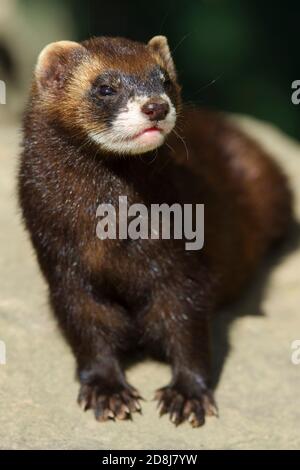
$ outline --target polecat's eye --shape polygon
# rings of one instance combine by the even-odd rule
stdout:
[[[106,85],[103,85],[99,87],[99,94],[102,96],[108,96],[112,95],[116,93],[116,91],[115,89],[111,87]]]

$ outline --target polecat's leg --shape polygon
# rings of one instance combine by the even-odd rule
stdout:
[[[78,403],[86,409],[93,409],[97,420],[105,421],[111,418],[125,419],[132,417],[130,413],[141,410],[138,392],[127,382],[118,358],[118,351],[126,346],[128,332],[125,313],[119,305],[108,302],[95,300],[91,294],[79,287],[71,289],[66,286],[62,286],[51,294],[51,300],[56,314],[64,332],[71,345],[77,360],[78,376],[81,386],[78,398]]]
[[[217,415],[217,410],[210,387],[210,342],[209,321],[206,313],[193,310],[193,305],[184,305],[169,296],[169,302],[155,305],[147,318],[156,326],[155,333],[157,339],[160,329],[161,333],[159,337],[168,358],[172,366],[172,379],[169,385],[158,390],[155,397],[158,401],[160,415],[169,413],[171,421],[177,425],[186,420],[194,427],[204,425],[206,415]]]
[[[171,421],[177,425],[186,420],[190,422],[193,427],[197,427],[204,424],[206,415],[217,415],[217,410],[210,387],[210,365],[208,347],[208,330],[206,320],[201,320],[184,326],[181,339],[177,339],[177,344],[172,344],[172,330],[170,331],[169,344],[166,345],[169,350],[170,358],[172,366],[172,379],[170,384],[158,390],[155,396],[158,401],[159,411],[160,415],[169,413]]]

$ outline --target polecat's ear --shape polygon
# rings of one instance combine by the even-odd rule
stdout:
[[[165,36],[154,36],[148,43],[153,52],[159,56],[164,66],[168,72],[171,78],[175,80],[176,78],[176,71],[174,63],[172,58],[167,39]]]
[[[75,56],[80,54],[75,54],[76,51],[80,52],[86,50],[80,44],[72,41],[59,41],[48,44],[39,54],[35,70],[35,77],[39,86],[43,89],[50,87],[57,89],[62,87],[68,71],[71,65],[71,57],[75,61]]]

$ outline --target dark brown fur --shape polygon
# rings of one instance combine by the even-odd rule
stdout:
[[[99,420],[130,417],[130,412],[139,410],[138,393],[126,382],[121,359],[137,346],[144,346],[148,351],[162,352],[171,364],[173,375],[171,383],[157,393],[161,413],[169,412],[176,425],[187,418],[195,426],[203,424],[205,415],[216,413],[210,389],[210,317],[219,305],[236,297],[273,241],[282,236],[291,217],[291,199],[285,178],[275,163],[251,140],[219,114],[200,110],[183,110],[179,122],[179,132],[186,143],[188,154],[182,140],[172,133],[163,147],[140,157],[102,154],[97,148],[81,139],[83,127],[77,128],[78,117],[75,113],[80,101],[82,122],[90,125],[84,99],[74,92],[70,98],[67,81],[56,90],[57,102],[42,100],[35,80],[24,123],[24,144],[19,176],[19,196],[24,218],[42,270],[48,282],[53,310],[76,356],[81,387],[79,399],[88,408],[93,408]],[[188,252],[180,240],[100,240],[96,238],[96,209],[100,202],[118,203],[118,195],[127,195],[129,203],[205,203],[205,241],[203,250]],[[111,59],[115,67],[143,73],[143,64],[154,60],[144,45],[116,39],[116,47],[136,48],[136,54],[127,56],[123,63],[116,55]],[[86,45],[97,58],[102,46],[96,39]],[[74,56],[68,73],[72,76],[74,67],[82,64],[82,56]],[[107,66],[93,58],[89,70]]]

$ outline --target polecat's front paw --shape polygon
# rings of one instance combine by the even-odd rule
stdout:
[[[218,416],[217,406],[210,391],[203,391],[198,393],[197,396],[192,396],[188,394],[185,394],[181,388],[175,385],[170,385],[157,390],[155,397],[158,402],[159,416],[169,413],[170,419],[176,426],[187,420],[193,427],[202,426],[205,422],[205,416]]]
[[[80,389],[78,399],[78,403],[84,410],[93,409],[95,416],[98,421],[103,422],[111,419],[113,420],[117,419],[121,420],[130,419],[133,412],[141,412],[141,407],[139,401],[141,398],[137,390],[130,386],[125,387],[121,385],[114,388],[115,389],[107,388],[100,383],[91,385],[83,384]]]

